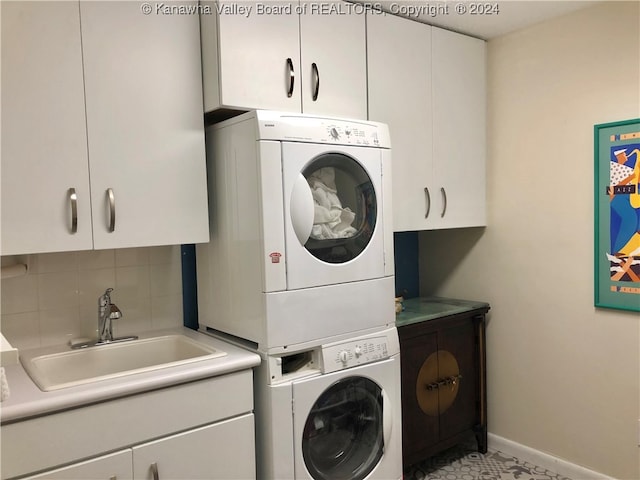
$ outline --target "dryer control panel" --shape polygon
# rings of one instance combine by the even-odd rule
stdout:
[[[348,341],[324,346],[322,349],[323,373],[328,373],[381,360],[388,358],[391,354],[386,336],[373,336],[371,337]]]

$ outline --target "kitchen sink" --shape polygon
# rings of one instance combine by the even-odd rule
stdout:
[[[43,391],[51,391],[122,376],[191,363],[225,356],[226,352],[215,349],[197,342],[183,335],[176,334],[90,347],[78,350],[21,358],[21,362],[31,378]]]

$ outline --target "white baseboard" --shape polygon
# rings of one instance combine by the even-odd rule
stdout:
[[[574,480],[615,480],[614,478],[586,468],[524,445],[488,432],[488,448],[495,451],[496,450],[544,468],[552,472],[565,476]]]

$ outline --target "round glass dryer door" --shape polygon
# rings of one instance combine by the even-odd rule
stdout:
[[[306,468],[314,479],[319,480],[341,479],[362,480],[376,467],[383,455],[383,416],[382,389],[375,383],[366,377],[348,377],[337,382],[323,392],[313,406],[308,416],[304,427],[302,439],[302,453]]]
[[[308,184],[313,198],[314,216],[310,234],[304,246],[313,256],[327,263],[345,263],[357,257],[366,247],[371,239],[376,225],[377,211],[377,201],[373,183],[362,165],[350,156],[342,153],[324,153],[311,161],[301,172]]]

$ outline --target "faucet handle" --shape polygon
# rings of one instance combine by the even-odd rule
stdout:
[[[110,319],[115,320],[116,320],[122,317],[123,313],[121,311],[115,304],[111,304],[110,308],[109,317]]]

